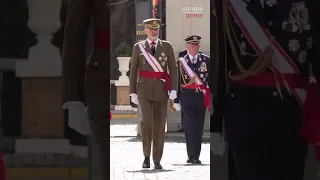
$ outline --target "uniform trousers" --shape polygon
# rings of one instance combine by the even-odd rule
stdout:
[[[285,88],[281,90],[284,99],[280,99],[280,92],[275,88],[255,87],[232,85],[228,96],[225,117],[225,121],[226,137],[233,156],[236,170],[237,180],[303,180],[304,173],[305,161],[307,154],[307,144],[304,140],[300,138],[300,127],[302,116],[302,110],[295,97],[289,93]]]
[[[154,162],[160,162],[162,158],[164,146],[165,134],[165,128],[167,116],[167,106],[168,102],[167,100],[161,101],[153,101],[143,98],[139,98],[139,103],[141,110],[142,115],[141,126],[141,134],[142,138],[143,152],[145,157],[149,157],[151,153],[151,144],[153,144],[152,153]]]
[[[107,92],[110,87],[110,82],[109,78],[105,74],[105,72],[97,72],[89,71],[86,78],[85,85],[86,101],[90,120],[91,130],[94,138],[96,138],[99,147],[101,158],[100,167],[102,178],[102,180],[110,180],[109,170],[110,172],[110,153],[109,155],[110,147],[109,141],[110,135],[106,129],[110,128],[110,116],[109,111],[110,107],[110,96]]]
[[[187,151],[188,157],[199,158],[201,150],[203,132],[205,117],[206,108],[204,105],[204,95],[200,92],[195,92],[195,90],[186,89],[181,91],[180,96],[180,102],[181,108],[183,112],[184,117],[183,124],[186,141]]]

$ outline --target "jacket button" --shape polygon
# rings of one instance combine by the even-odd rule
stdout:
[[[278,92],[276,91],[274,91],[273,94],[274,97],[278,96]]]
[[[234,94],[230,94],[231,98],[235,97],[234,96]]]
[[[93,64],[94,66],[98,66],[98,62],[94,62]]]

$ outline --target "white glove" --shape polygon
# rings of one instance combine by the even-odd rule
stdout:
[[[82,102],[68,102],[64,104],[63,104],[62,108],[64,109],[68,109],[68,126],[78,132],[83,135],[87,135],[91,134],[90,124],[89,122],[89,118],[86,107],[84,105]]]
[[[177,111],[181,111],[181,107],[179,103],[174,103],[174,106]]]
[[[169,99],[172,100],[176,99],[177,97],[177,91],[173,90],[172,89],[169,95]]]
[[[138,99],[137,94],[134,93],[129,95],[131,98],[131,102],[137,105],[138,103]]]
[[[210,148],[212,152],[216,155],[218,155],[223,156],[223,155],[225,151],[225,144],[223,136],[219,133],[210,133]]]

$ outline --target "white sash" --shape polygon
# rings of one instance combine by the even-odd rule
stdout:
[[[157,60],[156,60],[154,56],[153,56],[149,53],[146,51],[146,47],[142,44],[140,44],[138,45],[142,53],[150,65],[154,70],[156,72],[164,72],[161,66]]]
[[[153,56],[149,53],[146,51],[146,48],[142,43],[138,45],[142,53],[148,62],[155,72],[164,72],[161,66],[157,60],[156,60],[154,56]],[[165,79],[161,79],[161,81],[165,82]],[[168,91],[168,95],[170,92],[171,91]],[[169,73],[169,70],[168,71]]]
[[[292,74],[298,74],[299,71],[296,65],[288,55],[276,41],[274,41],[268,30],[262,28],[253,16],[247,10],[245,2],[238,0],[228,0],[230,1],[229,5],[229,9],[232,15],[237,22],[242,32],[250,43],[253,48],[259,53],[263,51],[267,46],[271,45],[274,51],[273,64],[279,72],[283,73]],[[301,105],[305,102],[306,96],[306,90],[296,88],[292,93],[294,94]]]
[[[204,85],[204,84],[200,78],[198,76],[188,65],[185,59],[185,58],[180,57],[179,60],[181,61],[183,69],[185,70],[190,79],[193,79],[191,78],[195,77],[196,84],[200,86],[200,85]]]

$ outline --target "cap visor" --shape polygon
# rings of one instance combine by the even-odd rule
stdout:
[[[151,29],[159,29],[160,27],[160,25],[153,26],[147,25],[145,26]]]
[[[187,41],[187,43],[195,44],[199,44],[201,42],[199,41]]]

